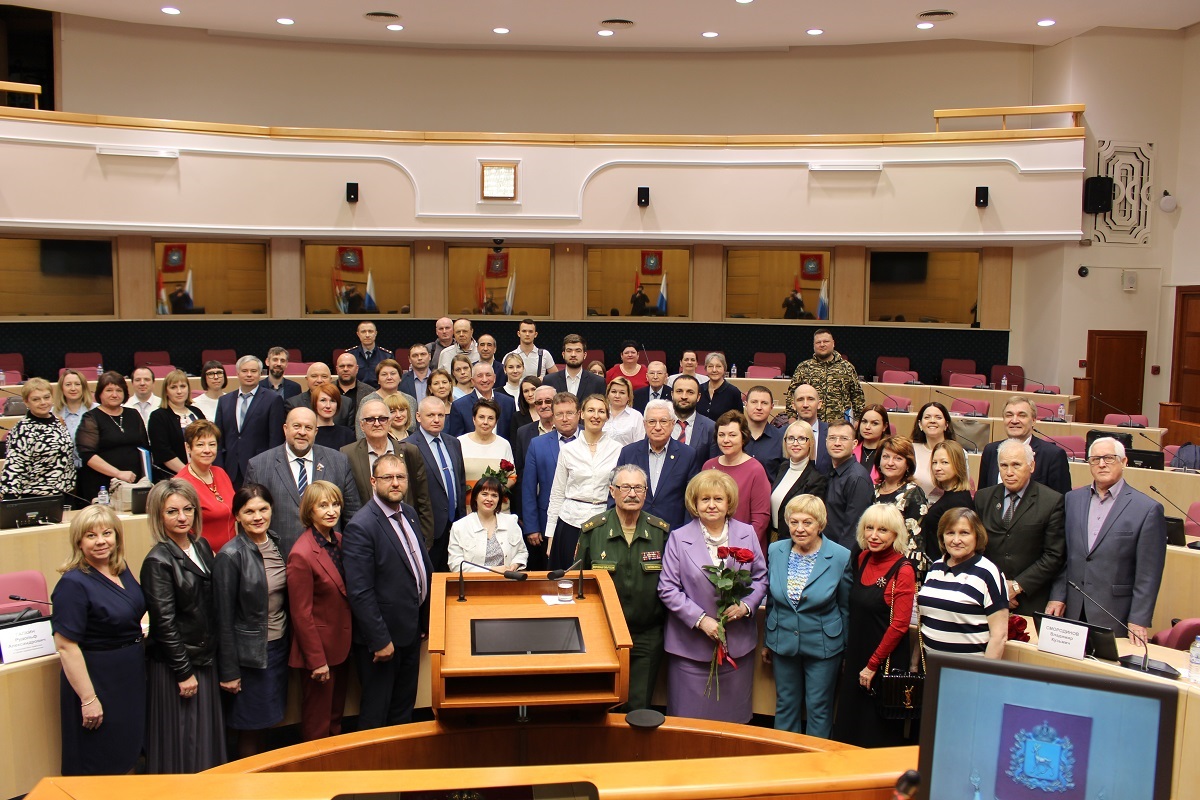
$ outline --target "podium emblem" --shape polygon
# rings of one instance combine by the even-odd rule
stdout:
[[[1075,787],[1074,780],[1075,757],[1073,744],[1069,738],[1060,736],[1047,720],[1030,730],[1022,729],[1015,734],[1013,744],[1010,750],[1010,764],[1005,774],[1015,782],[1030,789],[1046,792],[1064,792]]]

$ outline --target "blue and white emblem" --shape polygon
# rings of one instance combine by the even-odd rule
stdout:
[[[1068,737],[1059,737],[1055,729],[1046,721],[1029,731],[1022,729],[1016,734],[1010,752],[1011,759],[1006,775],[1017,783],[1030,789],[1048,792],[1064,792],[1075,787],[1073,771],[1075,763],[1072,743]]]

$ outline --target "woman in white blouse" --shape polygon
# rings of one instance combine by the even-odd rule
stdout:
[[[631,382],[625,377],[617,376],[609,382],[606,392],[606,398],[608,405],[608,419],[604,426],[604,433],[617,441],[623,446],[645,438],[645,428],[642,414],[630,406],[633,390]]]
[[[577,439],[561,447],[552,485],[547,514],[547,554],[550,570],[568,568],[573,562],[581,526],[592,517],[605,511],[609,494],[608,484],[612,470],[616,467],[622,445],[603,431],[608,416],[606,400],[600,394],[593,394],[583,400],[581,412],[584,427]]]
[[[513,452],[509,442],[495,433],[499,415],[499,406],[496,401],[480,397],[473,406],[473,419],[476,430],[459,436],[458,439],[462,446],[466,482],[469,489],[480,479],[487,468],[500,469],[502,462],[507,461],[511,466],[513,462]],[[509,488],[515,483],[516,475],[514,470],[509,482]],[[502,508],[507,508],[507,498]]]
[[[94,401],[87,381],[81,373],[75,370],[67,369],[62,372],[58,381],[54,404],[54,414],[62,419],[73,443],[78,428],[84,414],[98,405]],[[82,464],[76,447],[74,461],[77,470]]]
[[[448,546],[448,562],[450,571],[457,571],[462,565],[463,571],[485,571],[475,563],[503,570],[524,570],[527,564],[528,553],[522,532],[515,515],[497,512],[501,497],[501,485],[495,477],[486,477],[477,481],[471,493],[470,502],[472,513],[456,521],[451,527]]]
[[[782,538],[781,534],[789,532],[783,511],[791,499],[808,493],[824,501],[827,488],[827,478],[816,470],[815,461],[811,456],[815,449],[812,427],[802,419],[791,423],[785,431],[783,439],[783,454],[785,459],[772,479],[770,541],[776,541]]]
[[[228,382],[228,376],[222,364],[214,359],[204,363],[200,378],[200,383],[203,393],[191,399],[191,404],[200,410],[208,420],[215,420],[217,402],[224,392]]]

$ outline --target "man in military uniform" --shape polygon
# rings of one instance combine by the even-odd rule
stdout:
[[[391,359],[395,357],[392,351],[376,345],[377,329],[375,323],[369,320],[360,321],[356,331],[360,344],[345,351],[354,357],[359,367],[358,380],[378,389],[376,370],[380,362],[386,359]]]
[[[610,482],[610,490],[616,506],[590,520],[582,526],[576,554],[585,569],[606,570],[612,577],[633,642],[630,661],[629,697],[623,711],[649,707],[664,653],[664,629],[666,610],[659,598],[657,589],[669,524],[643,511],[648,485],[647,475],[639,466],[625,465],[617,468]]]
[[[792,409],[794,392],[798,386],[805,384],[815,387],[822,403],[818,418],[823,422],[833,422],[846,419],[859,419],[865,406],[865,398],[855,367],[835,350],[834,338],[828,329],[820,328],[814,332],[814,355],[797,367],[785,395],[784,406],[790,416],[796,416]]]

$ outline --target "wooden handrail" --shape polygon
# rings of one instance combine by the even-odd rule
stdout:
[[[941,119],[988,117],[1000,116],[1002,121],[1002,130],[1007,130],[1007,116],[1026,116],[1070,113],[1072,117],[1072,127],[1080,127],[1080,116],[1085,110],[1085,104],[1057,104],[1051,105],[1017,106],[978,108],[938,109],[933,112],[935,131],[940,131],[940,123]]]
[[[34,110],[39,109],[39,98],[42,92],[41,85],[4,81],[0,81],[0,91],[28,94],[32,94],[34,98]]]

